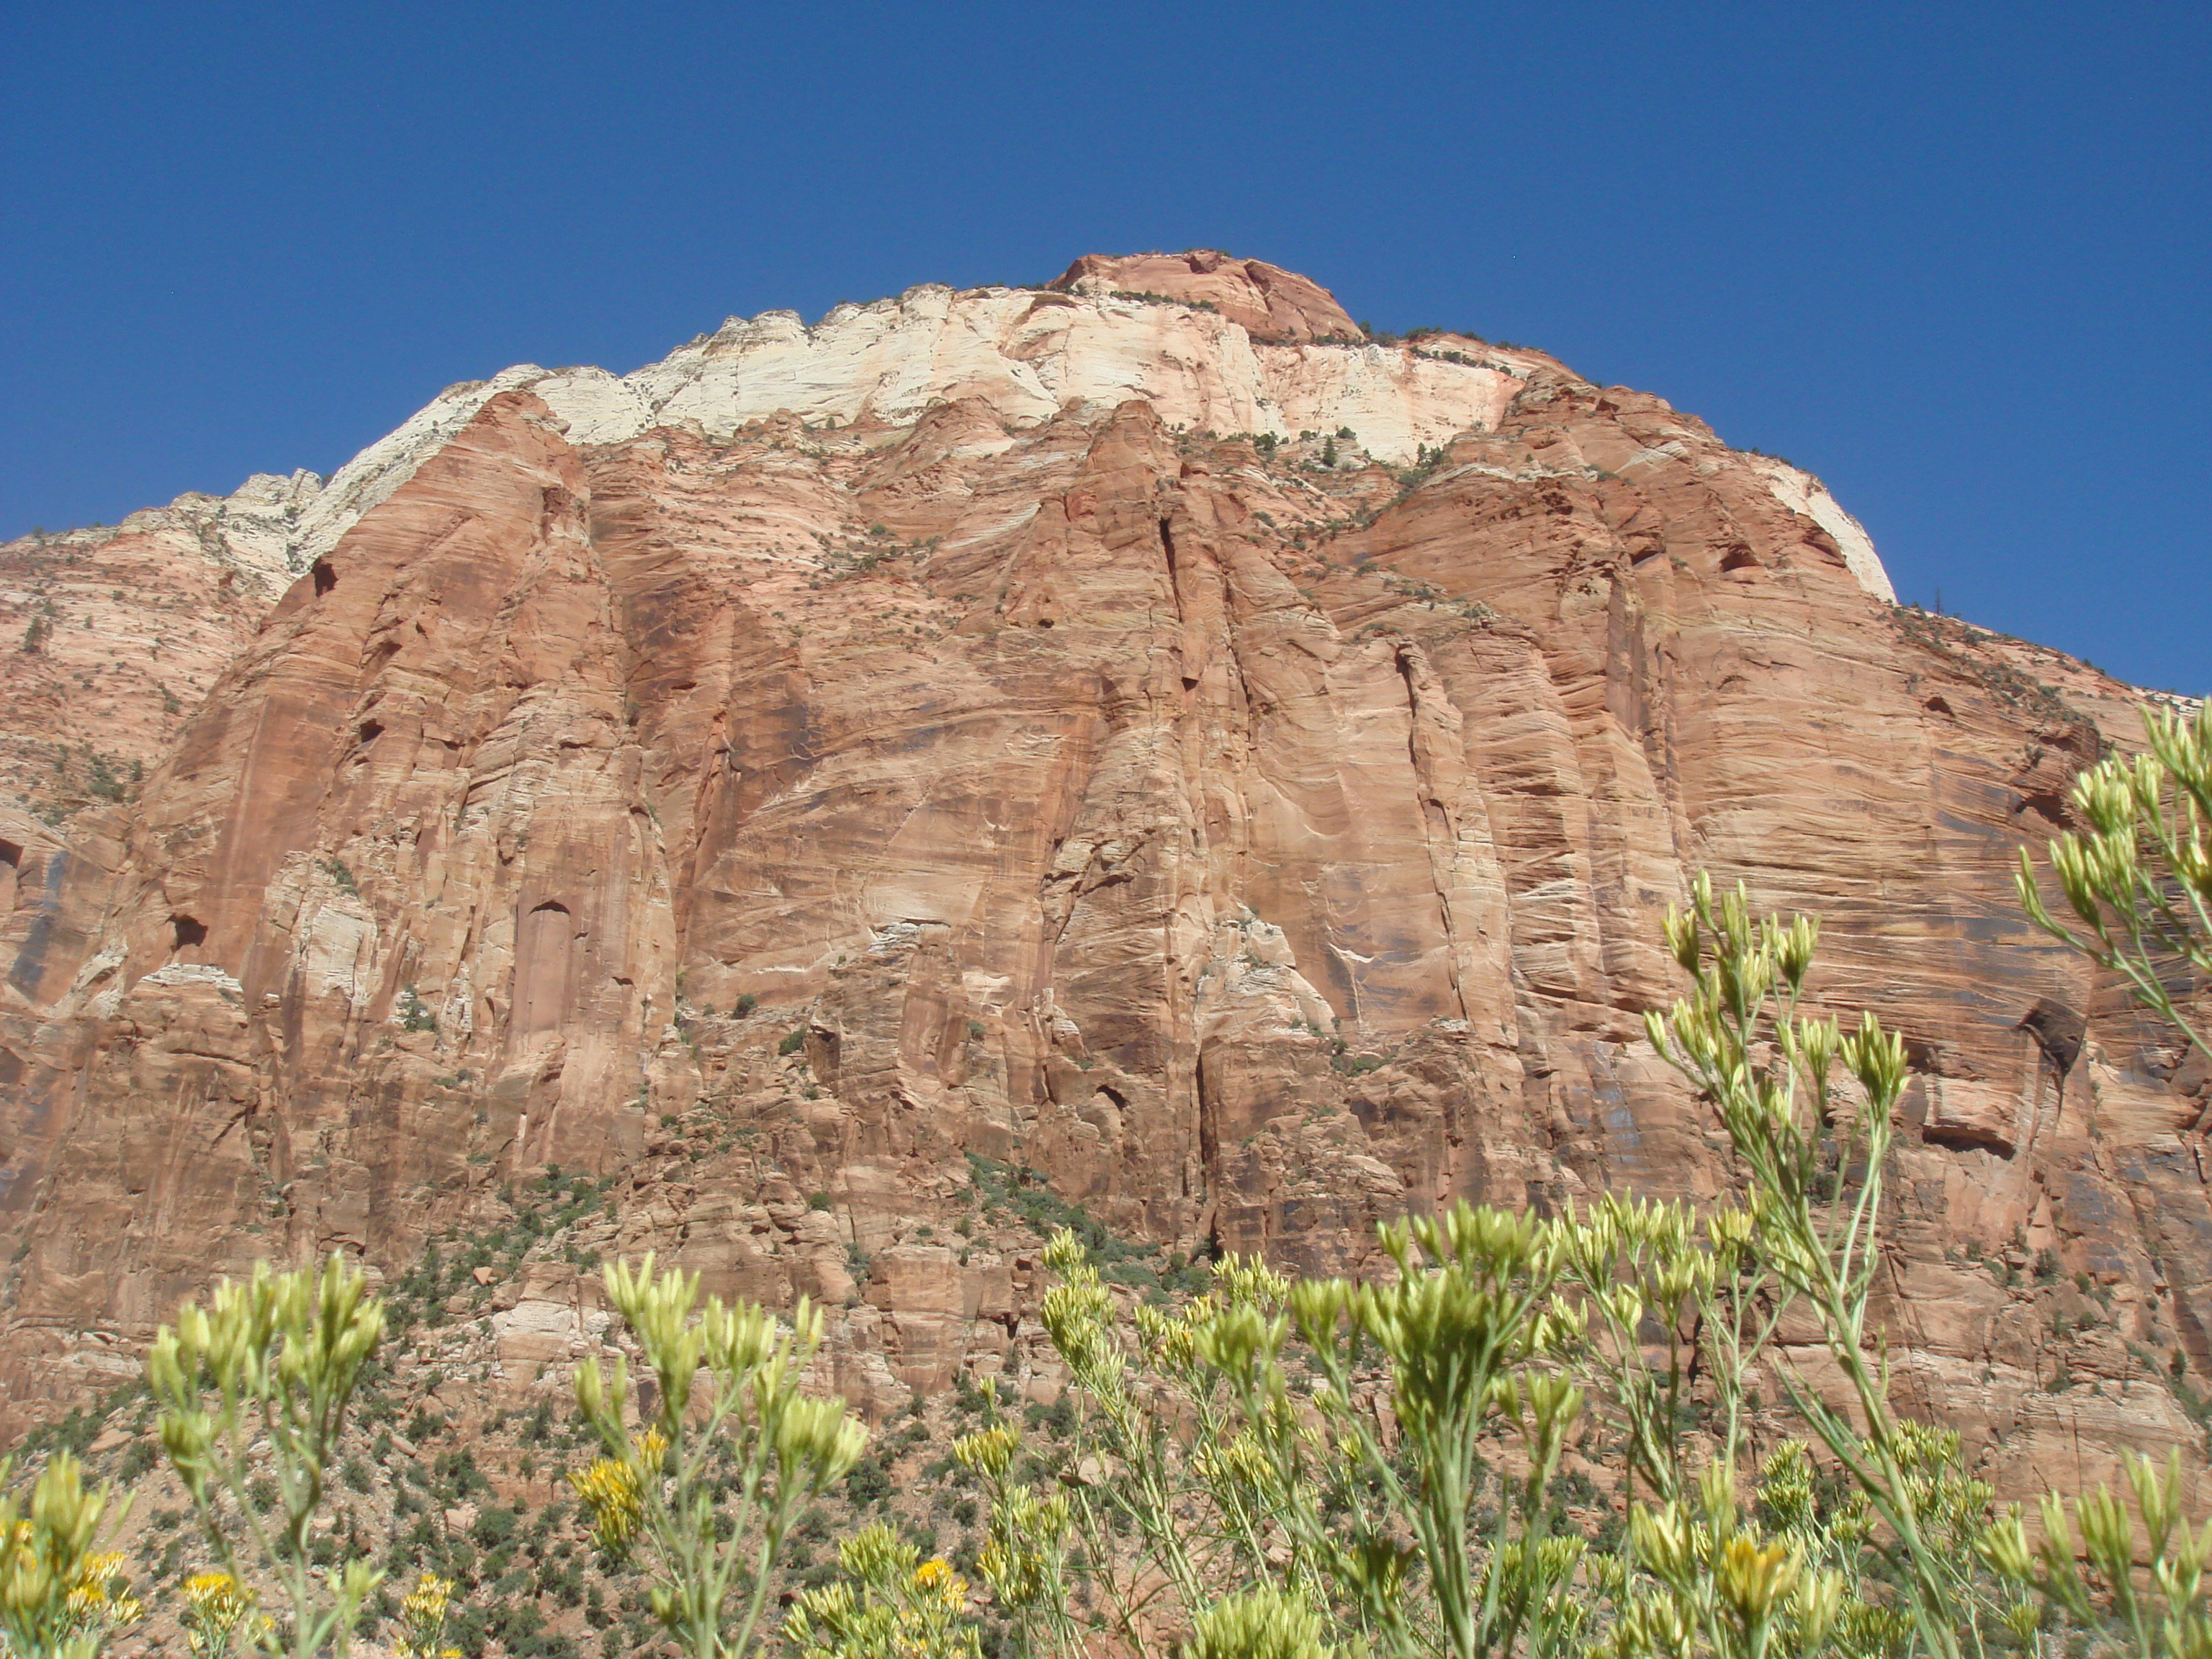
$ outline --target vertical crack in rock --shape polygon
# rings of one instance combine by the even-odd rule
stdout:
[[[1158,519],[1158,528],[1170,592],[1174,600],[1176,621],[1180,634],[1177,653],[1182,687],[1187,692],[1195,690],[1203,676],[1205,653],[1195,635],[1194,622],[1184,596],[1185,574],[1177,556],[1176,542],[1171,517],[1164,515]]]
[[[1468,1000],[1460,977],[1461,945],[1449,890],[1451,876],[1457,861],[1458,836],[1451,810],[1442,799],[1428,738],[1430,719],[1421,682],[1430,675],[1412,644],[1401,641],[1394,650],[1394,663],[1406,696],[1408,729],[1407,747],[1411,773],[1419,794],[1433,895],[1445,949],[1446,970],[1459,1018],[1469,1018]]]

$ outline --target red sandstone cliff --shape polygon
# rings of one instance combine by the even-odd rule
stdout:
[[[20,808],[0,811],[9,981],[0,1006],[0,1220],[21,1250],[6,1283],[0,1376],[18,1415],[117,1371],[178,1297],[259,1255],[346,1246],[386,1264],[544,1164],[623,1174],[622,1243],[670,1249],[723,1290],[842,1306],[842,1381],[881,1402],[975,1370],[1037,1365],[1006,1261],[928,1242],[978,1154],[1029,1164],[1122,1231],[1356,1270],[1378,1218],[1455,1194],[1556,1206],[1609,1186],[1710,1195],[1727,1179],[1720,1136],[1641,1044],[1638,1014],[1675,993],[1658,923],[1695,868],[1826,916],[1822,992],[1905,1030],[1915,1060],[1888,1310],[1904,1390],[1961,1423],[2009,1489],[2098,1474],[2116,1447],[2197,1438],[2159,1373],[2172,1349],[2212,1373],[2212,1224],[2193,1122],[2207,1090],[2172,1040],[2025,925],[2009,895],[2010,849],[2051,833],[2073,771],[2134,727],[2130,690],[2064,659],[1894,606],[1870,544],[1814,479],[1726,446],[1667,404],[1465,336],[1364,345],[1326,291],[1274,267],[1202,254],[1079,260],[1051,291],[922,289],[805,328],[786,313],[730,325],[631,378],[522,369],[446,397],[294,514],[281,601],[167,522],[77,547],[69,580],[142,598],[105,608],[131,717],[88,702],[74,637],[0,665],[0,725],[140,761],[143,780],[75,815],[23,738]],[[571,1279],[532,1289],[517,1356],[583,1352],[586,1295]],[[154,669],[186,629],[108,572],[131,558],[198,583],[187,669]],[[0,554],[26,607],[53,550],[20,542]],[[2048,1249],[2065,1277],[2003,1282]]]

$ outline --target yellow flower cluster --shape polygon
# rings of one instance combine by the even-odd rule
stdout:
[[[920,1559],[917,1550],[879,1522],[842,1543],[839,1553],[846,1580],[799,1595],[785,1627],[785,1635],[803,1659],[981,1659],[978,1628],[968,1614],[969,1584],[943,1559]]]
[[[403,1600],[400,1616],[405,1632],[394,1644],[395,1659],[461,1659],[459,1647],[441,1644],[453,1583],[426,1571],[419,1576],[416,1586]]]
[[[658,1428],[647,1430],[635,1443],[631,1457],[621,1460],[602,1455],[583,1470],[568,1476],[580,1502],[592,1516],[594,1540],[611,1555],[625,1554],[643,1522],[644,1480],[658,1472],[669,1443]]]
[[[144,1607],[120,1572],[127,1557],[120,1551],[93,1554],[84,1561],[69,1590],[67,1603],[70,1622],[78,1630],[125,1627],[142,1618]]]
[[[0,1498],[0,1646],[18,1652],[51,1652],[66,1645],[86,1652],[96,1649],[100,1633],[136,1622],[143,1609],[120,1573],[124,1554],[96,1550],[112,1494],[107,1487],[87,1491],[80,1463],[66,1451],[53,1455],[28,1494],[10,1493]],[[0,1460],[0,1486],[13,1474],[13,1458]]]
[[[961,1610],[965,1608],[969,1590],[967,1582],[958,1576],[944,1559],[933,1559],[921,1564],[911,1576],[910,1587],[918,1595],[937,1601],[948,1609]]]
[[[230,1651],[237,1628],[253,1611],[254,1599],[251,1592],[240,1587],[227,1571],[211,1571],[191,1576],[185,1585],[185,1610],[183,1623],[189,1649],[195,1659],[210,1659]],[[264,1628],[273,1627],[273,1621],[263,1615]]]

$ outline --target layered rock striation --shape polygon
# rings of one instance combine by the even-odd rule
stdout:
[[[2212,1219],[2200,1164],[2206,1080],[2173,1040],[2018,915],[2010,857],[2062,824],[2072,774],[2134,729],[2135,693],[2069,660],[1897,606],[1866,536],[1808,474],[1729,448],[1692,416],[1467,335],[1372,343],[1314,283],[1259,263],[1200,254],[1081,260],[1049,289],[920,289],[805,326],[788,313],[732,323],[632,376],[521,368],[442,398],[325,484],[295,480],[285,526],[222,623],[204,622],[207,687],[172,724],[145,723],[143,781],[77,816],[8,815],[10,977],[0,1015],[1,1220],[14,1237],[0,1375],[19,1417],[118,1372],[178,1297],[260,1255],[348,1248],[387,1267],[548,1164],[619,1178],[620,1248],[660,1247],[727,1291],[838,1308],[838,1381],[879,1406],[978,1370],[1053,1386],[1018,1262],[945,1239],[981,1160],[1027,1166],[1121,1233],[1338,1272],[1368,1267],[1375,1221],[1461,1195],[1556,1209],[1609,1188],[1712,1197],[1730,1180],[1717,1128],[1640,1042],[1640,1013],[1675,994],[1659,922],[1700,867],[1772,906],[1826,914],[1820,994],[1904,1030],[1914,1062],[1886,1310],[1904,1389],[1968,1430],[2008,1490],[2100,1474],[2119,1447],[2194,1441],[2172,1373],[2212,1374]],[[519,1298],[508,1318],[518,1373],[589,1349],[588,1291],[572,1277]],[[101,543],[191,572],[230,566],[166,520]]]

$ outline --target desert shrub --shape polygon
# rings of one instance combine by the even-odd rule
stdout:
[[[855,1462],[845,1478],[842,1488],[843,1497],[857,1510],[865,1510],[880,1504],[891,1496],[893,1485],[888,1467],[880,1457],[863,1455]]]
[[[573,1480],[603,1550],[642,1566],[651,1580],[653,1615],[692,1659],[731,1659],[750,1653],[787,1534],[807,1504],[854,1464],[866,1434],[840,1401],[803,1395],[798,1381],[822,1337],[822,1318],[803,1298],[787,1328],[756,1304],[728,1306],[711,1297],[696,1320],[698,1275],[657,1272],[651,1254],[635,1267],[611,1264],[604,1275],[609,1299],[634,1334],[658,1384],[659,1409],[641,1432],[629,1425],[627,1362],[608,1375],[592,1359],[575,1371],[576,1402],[604,1447],[604,1455]],[[706,1408],[695,1416],[690,1405],[703,1367]]]
[[[160,1455],[158,1445],[151,1437],[143,1437],[132,1441],[125,1449],[116,1471],[118,1480],[127,1486],[151,1470],[158,1462]]]
[[[480,1548],[489,1553],[512,1542],[516,1531],[518,1518],[514,1510],[495,1504],[483,1507],[470,1527],[470,1538]]]
[[[923,1549],[898,1537],[889,1526],[878,1522],[842,1542],[838,1552],[842,1580],[802,1590],[796,1597],[782,1632],[799,1659],[981,1659],[980,1630],[967,1609],[968,1586],[942,1559],[922,1559]]]
[[[110,1634],[136,1623],[143,1609],[120,1571],[124,1556],[100,1547],[129,1505],[117,1506],[111,1488],[86,1489],[81,1465],[70,1451],[54,1452],[30,1490],[0,1496],[0,1632],[10,1653],[29,1659],[93,1659]],[[13,1458],[0,1461],[0,1486],[4,1486],[15,1466]]]
[[[2191,724],[2170,709],[2143,709],[2147,751],[2132,757],[2111,757],[2081,775],[2072,787],[2071,804],[2085,830],[2057,836],[2049,849],[2049,863],[2073,921],[2059,921],[2042,899],[2031,854],[2022,848],[2016,882],[2021,904],[2036,925],[2123,979],[2137,1001],[2175,1026],[2208,1059],[2212,1059],[2212,1030],[2184,1010],[2191,993],[2212,975],[2212,703],[2207,703]]]
[[[326,1650],[343,1658],[362,1607],[383,1575],[365,1559],[317,1564],[311,1552],[311,1530],[337,1453],[355,1388],[382,1334],[382,1304],[368,1296],[365,1278],[334,1253],[320,1272],[273,1273],[263,1263],[248,1282],[223,1281],[206,1310],[190,1304],[159,1334],[147,1359],[147,1377],[161,1407],[161,1437],[222,1570],[240,1593],[258,1602],[257,1583],[274,1584],[289,1615],[260,1645],[305,1659]]]
[[[422,999],[415,985],[410,984],[403,988],[397,1000],[396,1009],[402,1029],[409,1032],[436,1032],[440,1027],[433,1009]]]

